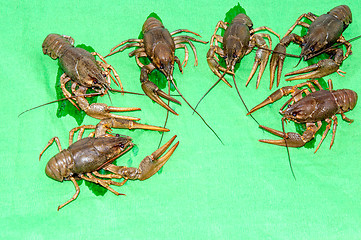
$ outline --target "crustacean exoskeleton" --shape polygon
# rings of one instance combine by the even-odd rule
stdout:
[[[257,80],[256,88],[258,88],[261,78],[266,66],[270,52],[269,52],[272,48],[272,41],[269,34],[261,33],[256,33],[257,31],[266,30],[274,34],[279,38],[279,35],[269,28],[265,26],[253,29],[253,24],[249,17],[243,13],[241,13],[235,16],[230,24],[223,21],[219,21],[211,38],[210,44],[210,48],[207,54],[207,62],[212,72],[219,78],[205,94],[201,98],[197,103],[196,108],[207,94],[222,80],[230,87],[232,87],[230,83],[224,77],[227,73],[232,75],[235,87],[240,98],[248,112],[248,109],[239,91],[236,83],[234,70],[236,63],[241,61],[243,57],[251,52],[255,47],[259,47],[256,52],[255,61],[247,82],[246,87],[260,65],[260,68]],[[226,64],[226,68],[220,65],[217,55],[225,59]],[[225,30],[224,35],[223,36],[216,34],[220,28]],[[270,46],[269,48],[264,38],[268,39]],[[257,124],[259,124],[257,120],[251,115]],[[222,49],[219,45],[220,42],[222,45]]]
[[[222,21],[219,21],[216,27],[210,42],[210,48],[207,54],[207,58],[208,64],[213,73],[217,75],[222,80],[230,87],[232,87],[224,77],[225,73],[234,75],[234,68],[237,62],[241,61],[243,57],[251,52],[255,46],[259,48],[256,52],[255,61],[247,82],[246,85],[247,86],[259,66],[260,68],[257,80],[256,88],[258,88],[261,78],[266,66],[270,52],[268,51],[272,49],[272,41],[269,34],[255,32],[262,30],[267,30],[279,37],[279,35],[269,28],[265,26],[253,29],[253,24],[250,18],[246,14],[241,13],[234,18],[230,24]],[[226,63],[226,68],[220,66],[216,54],[225,59]],[[225,30],[223,37],[217,34],[218,29],[221,28]],[[270,46],[269,48],[264,38],[268,39]],[[222,44],[223,49],[219,46],[218,42]],[[220,71],[225,72],[221,75]]]
[[[188,47],[183,43],[188,43],[191,47],[195,56],[195,66],[198,64],[197,53],[192,41],[206,43],[205,41],[199,40],[193,37],[184,35],[178,36],[173,35],[183,32],[187,32],[200,36],[199,34],[186,29],[179,29],[170,33],[159,20],[153,17],[149,17],[142,26],[143,39],[128,39],[115,46],[106,57],[130,47],[139,47],[128,54],[130,57],[134,56],[139,67],[141,67],[141,74],[140,79],[144,93],[154,101],[174,114],[179,115],[160,98],[161,97],[173,102],[180,104],[180,102],[170,96],[170,82],[174,85],[179,94],[184,98],[178,89],[174,82],[173,77],[174,63],[176,62],[179,68],[180,72],[183,72],[182,65],[186,66],[188,59]],[[159,89],[153,82],[149,81],[149,74],[156,69],[164,74],[168,81],[168,94]],[[179,48],[184,48],[185,52],[185,57],[183,62],[181,65],[179,58],[175,54],[175,49]],[[150,59],[150,64],[146,65],[142,64],[139,59],[139,58],[143,57]],[[122,47],[120,49],[116,50],[118,47]]]
[[[280,112],[283,115],[282,120],[282,125],[286,119],[299,123],[306,123],[306,129],[302,135],[292,132],[287,133],[263,126],[260,127],[284,139],[279,140],[258,140],[262,142],[273,144],[281,146],[296,147],[301,147],[314,138],[315,134],[319,131],[322,125],[322,121],[326,121],[327,125],[320,142],[315,151],[316,153],[331,127],[333,121],[333,134],[330,146],[330,149],[333,144],[337,125],[337,119],[336,114],[341,114],[342,118],[350,123],[354,121],[347,118],[344,113],[353,109],[357,102],[357,93],[348,89],[332,90],[332,80],[328,80],[329,90],[323,90],[323,89],[317,80],[315,80],[291,86],[283,87],[273,93],[265,100],[251,110],[248,114],[252,113],[261,108],[280,99],[282,97],[291,93],[292,97],[281,107]],[[306,88],[300,90],[299,87],[308,86],[310,91]],[[283,108],[288,104],[290,104],[284,111]],[[316,86],[320,89],[316,90],[315,86]],[[302,96],[303,92],[306,96]]]
[[[53,60],[59,58],[59,64],[64,73],[61,77],[61,88],[64,95],[76,108],[80,108],[85,111],[87,115],[98,119],[113,118],[119,118],[131,120],[139,120],[139,118],[119,116],[110,112],[119,112],[140,110],[140,108],[124,108],[109,106],[103,103],[97,103],[89,104],[85,96],[88,89],[92,89],[102,95],[106,94],[110,89],[111,77],[115,83],[120,85],[122,90],[123,90],[119,77],[114,68],[106,62],[100,54],[96,53],[91,53],[81,48],[73,47],[74,41],[72,37],[58,34],[49,34],[45,39],[42,45],[43,53],[50,56]],[[72,82],[71,90],[75,97],[66,89],[66,85],[68,82]],[[78,107],[73,101],[69,98],[75,98],[78,105]],[[102,61],[96,61],[94,56],[98,56]],[[112,71],[117,81],[114,78],[111,74]]]
[[[112,162],[132,148],[133,144],[130,137],[118,135],[114,136],[106,133],[107,129],[104,124],[99,124],[95,132],[91,134],[93,137],[82,138],[83,131],[79,132],[78,139],[74,144],[72,134],[69,141],[69,148],[62,150],[59,139],[55,137],[50,140],[44,150],[40,153],[39,160],[44,152],[55,140],[60,152],[50,159],[46,165],[45,172],[48,177],[61,182],[64,180],[71,180],[75,186],[76,192],[71,199],[59,206],[58,210],[66,205],[76,199],[80,191],[79,187],[76,180],[81,179],[98,184],[117,195],[122,195],[109,186],[111,185],[122,186],[128,180],[144,180],[149,178],[155,174],[168,160],[178,146],[178,142],[166,152],[176,137],[172,137],[169,141],[149,156],[145,157],[141,162],[138,168],[112,165]],[[101,174],[98,172],[101,168],[111,173],[109,174]],[[121,182],[115,181],[111,179],[125,179]],[[116,119],[116,121],[124,121],[121,119]],[[72,129],[71,134],[75,133]]]
[[[307,74],[295,76],[285,80],[311,79],[320,78],[335,72],[344,73],[339,68],[342,63],[351,53],[351,45],[342,35],[342,34],[352,21],[352,16],[350,8],[345,5],[341,5],[330,10],[329,12],[318,17],[312,13],[303,14],[297,19],[295,23],[287,32],[280,42],[275,48],[270,61],[271,82],[270,89],[271,89],[274,81],[275,73],[277,67],[277,87],[279,84],[282,70],[285,57],[286,49],[292,41],[297,44],[302,48],[300,58],[306,61],[323,53],[329,54],[331,58],[322,60],[317,63],[296,71],[290,72],[284,76],[287,76],[304,73],[308,73]],[[305,36],[301,37],[294,33],[291,33],[297,25],[299,25],[309,29]],[[345,45],[347,50],[344,56],[341,48],[331,47],[336,43],[340,43]],[[312,23],[310,24],[300,21],[304,17],[310,20]]]

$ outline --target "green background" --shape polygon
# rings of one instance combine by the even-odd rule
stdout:
[[[334,146],[329,150],[332,133],[328,135],[317,154],[313,153],[321,137],[318,133],[315,141],[300,149],[289,149],[297,181],[291,175],[285,148],[259,143],[257,139],[278,138],[261,130],[246,113],[234,89],[220,83],[204,100],[198,109],[223,140],[224,146],[180,98],[182,106],[172,105],[180,116],[170,115],[168,126],[171,131],[165,135],[165,141],[176,133],[181,144],[162,170],[147,181],[129,181],[122,187],[113,187],[128,196],[117,196],[94,185],[80,181],[80,194],[78,199],[58,212],[56,207],[70,198],[75,193],[72,182],[59,183],[47,177],[43,171],[47,162],[58,150],[54,144],[38,162],[38,155],[51,137],[58,136],[64,148],[68,146],[68,131],[79,125],[73,116],[57,117],[58,105],[54,104],[17,116],[24,110],[56,99],[57,62],[42,53],[41,44],[49,32],[73,36],[76,44],[86,44],[105,56],[113,46],[126,39],[137,38],[145,20],[151,12],[156,12],[170,31],[185,28],[201,34],[204,40],[209,40],[217,23],[238,2],[230,1],[73,1],[4,1],[1,5],[0,48],[2,53],[0,72],[2,87],[0,194],[0,238],[42,239],[57,238],[155,239],[356,239],[360,237],[361,209],[360,164],[360,105],[346,115],[356,122],[350,124],[338,117],[339,121]],[[287,30],[302,13],[322,14],[345,1],[298,1],[247,1],[240,2],[256,27],[267,25],[283,36]],[[189,62],[182,75],[176,67],[174,75],[180,90],[193,106],[217,78],[208,67],[205,57],[210,45],[196,43],[199,60],[199,67],[194,67],[194,56],[190,53]],[[167,111],[143,96],[111,94],[112,104],[107,97],[99,97],[97,101],[124,107],[139,107],[143,110],[127,114],[141,118],[141,123],[162,125]],[[247,105],[252,108],[277,88],[269,89],[269,67],[264,74],[259,89],[255,90],[256,78],[252,80],[248,87],[244,86],[254,61],[254,51],[243,59],[236,73],[236,79]],[[137,166],[142,159],[156,149],[161,135],[157,132],[117,130],[113,132],[131,136],[138,148],[117,160],[117,165]],[[360,75],[361,41],[353,41],[353,53],[340,68],[348,73],[344,76],[331,74],[335,89],[348,88],[361,93]],[[126,55],[132,50],[127,50],[108,59],[117,70],[126,90],[141,92],[139,81],[140,70],[133,59]],[[253,114],[261,124],[281,130],[279,109],[287,98]],[[346,40],[359,35],[361,27],[360,1],[347,1],[353,13],[353,22],[344,33]],[[293,71],[298,59],[287,58],[283,73]],[[288,53],[300,54],[299,47],[291,44]],[[82,124],[96,124],[97,120],[86,116]],[[296,125],[292,122],[286,125],[286,131],[296,131]],[[282,75],[281,86],[297,84],[301,81],[286,83]],[[175,52],[183,60],[184,52],[181,48]],[[304,61],[297,68],[308,66]],[[277,41],[273,35],[274,47]]]

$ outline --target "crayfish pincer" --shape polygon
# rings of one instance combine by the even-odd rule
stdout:
[[[286,79],[286,81],[311,78],[313,79],[323,77],[335,72],[344,73],[339,68],[342,63],[351,53],[351,45],[342,35],[342,34],[352,21],[352,16],[350,8],[345,5],[341,5],[330,10],[329,12],[318,17],[312,13],[303,14],[297,19],[295,23],[287,32],[280,42],[275,48],[270,61],[271,82],[270,89],[272,88],[275,74],[277,67],[277,87],[279,84],[282,70],[285,57],[286,49],[292,41],[302,48],[300,58],[306,61],[323,53],[329,54],[330,58],[322,60],[317,63],[299,70],[294,71],[285,75],[286,76],[305,73],[307,74],[297,76]],[[301,37],[294,33],[291,33],[297,25],[308,28],[308,32],[305,36]],[[344,44],[347,50],[344,57],[343,54],[343,49],[333,46],[335,43]],[[312,23],[310,24],[300,21],[304,17],[310,20]]]
[[[333,134],[330,146],[331,149],[334,141],[336,129],[338,123],[336,114],[341,114],[343,120],[350,122],[354,121],[346,117],[344,113],[353,109],[357,102],[357,93],[352,90],[348,89],[332,90],[332,81],[328,80],[329,90],[324,90],[316,79],[312,81],[303,83],[293,86],[289,86],[283,87],[273,93],[261,103],[252,109],[248,114],[252,113],[261,108],[280,99],[284,96],[291,94],[292,98],[287,101],[280,110],[280,112],[283,116],[282,123],[283,124],[285,120],[290,120],[296,123],[306,124],[306,129],[302,135],[297,133],[289,132],[287,133],[263,126],[260,125],[260,128],[264,129],[282,138],[281,140],[260,140],[258,141],[281,146],[296,147],[301,147],[314,138],[315,135],[320,129],[324,120],[327,124],[326,129],[322,136],[321,140],[316,149],[315,152],[316,153],[331,127],[333,121]],[[305,86],[309,86],[310,91],[306,88],[298,89]],[[284,111],[283,108],[288,104],[289,104],[287,108]],[[316,86],[320,89],[317,91],[315,87]],[[306,94],[303,98],[302,94]]]
[[[85,111],[87,115],[98,119],[115,118],[119,118],[131,120],[139,120],[139,118],[119,116],[110,112],[119,112],[141,110],[138,108],[124,108],[109,106],[102,103],[94,103],[90,105],[85,97],[93,94],[86,94],[88,89],[91,89],[95,91],[100,95],[105,95],[110,88],[111,78],[117,85],[119,84],[123,90],[118,74],[112,66],[108,64],[100,54],[95,52],[91,53],[84,49],[73,46],[74,40],[72,37],[58,34],[49,34],[45,39],[42,45],[43,53],[50,56],[53,59],[59,59],[59,64],[64,73],[60,79],[62,92],[74,106],[78,109],[80,108]],[[72,83],[71,89],[74,96],[67,90],[66,85],[69,81]],[[98,56],[102,61],[96,61],[94,56]],[[75,97],[76,104],[70,99]],[[113,71],[114,77],[112,76],[111,72]]]
[[[71,199],[59,206],[58,210],[66,205],[76,199],[80,191],[79,187],[76,180],[81,179],[98,184],[117,195],[122,195],[109,186],[111,185],[122,186],[128,180],[144,180],[149,178],[155,174],[168,160],[178,146],[178,142],[166,153],[161,158],[161,156],[170,146],[176,137],[172,137],[168,142],[149,156],[143,159],[138,168],[112,165],[113,161],[131,149],[134,145],[131,141],[131,137],[107,134],[100,136],[83,138],[72,144],[72,138],[69,142],[69,148],[62,150],[58,137],[52,138],[39,156],[39,160],[44,152],[55,140],[58,146],[60,152],[50,159],[47,164],[45,171],[47,176],[53,179],[61,182],[64,180],[71,180],[75,186],[76,192]],[[100,174],[97,170],[103,169],[110,172],[110,174]],[[121,182],[111,180],[113,179],[121,179],[125,179]]]
[[[114,54],[130,47],[139,47],[128,54],[130,57],[135,56],[136,61],[141,70],[141,74],[140,79],[144,93],[154,101],[174,114],[178,115],[175,111],[166,104],[160,97],[162,97],[170,101],[180,104],[180,102],[170,96],[170,83],[172,83],[183,98],[173,80],[174,63],[176,62],[179,68],[180,72],[183,72],[182,65],[186,66],[188,59],[188,47],[183,43],[188,43],[191,47],[195,56],[195,66],[197,66],[198,62],[196,50],[194,45],[191,41],[206,43],[206,42],[187,35],[173,36],[174,35],[183,32],[191,33],[197,36],[201,35],[186,29],[179,29],[170,33],[158,19],[151,17],[144,22],[142,29],[143,39],[132,39],[126,40],[114,47],[106,57]],[[159,89],[157,85],[150,81],[148,76],[154,69],[157,69],[164,74],[168,81],[168,94]],[[179,58],[175,54],[175,50],[179,48],[184,48],[185,52],[185,57],[183,62],[181,65]],[[148,65],[142,64],[139,59],[142,57],[147,58],[151,61]],[[125,44],[127,44],[116,51],[115,49]]]

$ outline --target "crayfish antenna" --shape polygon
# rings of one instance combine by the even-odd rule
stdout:
[[[218,135],[213,129],[205,120],[191,105],[184,97],[179,90],[174,81],[172,77],[171,77],[167,80],[171,81],[177,91],[182,98],[187,104],[201,119],[205,124],[214,134],[223,145],[224,145],[223,141],[221,139]]]
[[[233,78],[236,90],[238,94],[238,95],[240,98],[243,104],[247,111],[248,113],[249,111],[249,110],[244,101],[239,91],[238,87],[236,83],[235,77],[233,74]],[[249,114],[255,122],[259,125],[260,125],[258,121],[251,115],[253,114]]]
[[[169,114],[169,110],[167,109],[166,117],[165,120],[164,124],[164,128],[166,128],[166,125],[168,120]],[[159,142],[158,148],[160,147],[162,140],[164,136],[164,132],[163,131]],[[169,81],[168,88],[168,95],[170,95],[170,83]],[[169,107],[170,102],[169,98],[167,104]]]
[[[205,96],[220,82],[223,78],[228,71],[229,73],[229,69],[230,70],[232,66],[230,65],[217,81],[213,84],[210,88],[201,98],[198,102],[196,106],[195,107],[196,110],[198,106]],[[192,114],[194,114],[195,111],[194,110]],[[234,77],[234,72],[233,75]]]
[[[281,119],[282,123],[283,137],[285,142],[288,156],[289,164],[291,171],[292,174],[296,182],[296,177],[293,169],[290,157],[289,149],[286,139],[286,135],[285,131],[284,122],[285,119],[283,118]]]
[[[300,63],[303,57],[301,55],[300,58],[297,64],[295,64],[297,65],[293,67],[296,68]]]
[[[91,94],[86,94],[74,96],[66,97],[56,100],[43,104],[37,106],[26,110],[20,113],[18,116],[19,117],[25,113],[32,110],[48,105],[53,103],[65,100],[67,100],[79,97],[91,97],[95,96],[102,95],[101,93],[89,93]]]
[[[73,99],[79,97],[92,97],[102,95],[102,93],[98,93],[100,92],[96,93],[90,93],[81,95],[66,97],[56,100],[43,104],[37,106],[26,110],[20,113],[18,116],[19,117],[25,113],[32,110],[57,102],[65,100]],[[145,94],[133,92],[127,91],[125,91],[114,89],[110,87],[108,87],[108,90],[112,92],[118,92],[123,93],[136,95],[140,95],[145,96]],[[110,95],[108,94],[110,101],[111,101]]]
[[[196,110],[198,106],[205,96],[219,83],[221,79],[218,80],[218,81],[214,83],[211,87],[201,98],[198,102],[196,106],[195,107]],[[194,110],[193,113],[191,114],[194,114]]]
[[[257,48],[261,49],[266,50],[270,52],[284,55],[290,57],[297,58],[301,58],[301,56],[292,54],[285,53],[277,51],[274,51],[274,50],[263,47],[261,47],[261,46]],[[252,49],[252,51],[257,51],[254,49]],[[361,38],[361,35],[360,36]]]
[[[114,92],[124,93],[128,94],[139,95],[145,96],[145,94],[141,93],[132,92],[128,91],[119,90],[111,88],[109,88],[109,91]]]

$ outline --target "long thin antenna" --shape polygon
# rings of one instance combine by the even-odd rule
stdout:
[[[168,120],[169,114],[169,110],[167,110],[166,117],[164,124],[164,127],[162,128],[166,128],[166,125]],[[160,148],[161,143],[164,136],[164,132],[162,132],[160,141],[159,142],[158,148]],[[168,80],[168,95],[170,95],[170,83]],[[170,102],[169,98],[168,101],[167,105],[169,106]]]
[[[145,94],[133,92],[119,90],[110,88],[109,90],[112,92],[127,93],[127,94],[140,95],[145,95]]]
[[[248,113],[249,111],[249,110],[244,101],[238,89],[238,87],[236,83],[235,77],[233,74],[233,78],[235,86],[235,87],[240,98],[243,104],[247,111]],[[257,124],[260,125],[258,121],[251,115],[253,114],[250,114],[250,115]]]
[[[282,126],[284,137],[283,136],[285,143],[286,147],[288,156],[289,164],[292,174],[295,180],[296,180],[296,177],[294,172],[293,169],[291,161],[290,156],[288,145],[286,139],[286,135],[285,131],[284,122],[285,118],[284,117],[280,120],[282,120]]]
[[[209,89],[201,98],[198,102],[196,106],[195,105],[195,109],[196,109],[205,96],[221,81],[221,79],[220,79],[212,85]],[[194,113],[195,112],[191,113],[194,114]]]
[[[301,56],[298,62],[294,68],[295,68],[299,65],[302,60]]]
[[[90,97],[102,95],[101,93],[88,93],[90,94],[85,94],[81,95],[66,97],[56,100],[43,104],[40,105],[26,110],[20,113],[18,116],[19,117],[23,114],[27,112],[41,107],[44,106],[57,102],[65,100],[72,99],[79,97]],[[145,94],[133,92],[128,91],[124,91],[115,89],[108,87],[108,90],[112,92],[118,92],[123,93],[136,95],[140,95],[145,96]],[[108,92],[108,96],[111,102],[111,99],[109,94]],[[171,95],[174,96],[179,96],[177,95]]]
[[[230,65],[224,72],[221,76],[211,87],[201,98],[198,102],[195,108],[196,109],[205,96],[220,82],[227,72],[231,69],[232,65]],[[194,113],[195,112],[191,113],[194,114]]]
[[[210,126],[198,112],[194,109],[184,97],[179,90],[174,81],[173,78],[168,79],[171,81],[177,91],[183,99],[192,110],[198,115],[207,126],[215,135],[224,146],[223,140],[222,142],[221,138],[218,135]]]
[[[112,92],[116,92],[130,94],[144,96],[146,96],[146,94],[134,92],[124,91],[110,88],[108,89]],[[170,94],[168,95],[173,97],[176,96],[181,96],[178,94]]]
[[[37,106],[26,110],[20,113],[18,116],[19,117],[23,114],[27,112],[41,107],[44,106],[57,102],[61,101],[75,98],[80,97],[91,97],[95,96],[102,95],[101,93],[92,93],[90,94],[86,94],[75,96],[66,97],[56,100],[43,104]]]
[[[300,58],[300,56],[298,55],[290,54],[276,51],[263,47],[259,46],[258,48],[264,50],[266,50],[270,52],[279,54],[287,56],[296,58]],[[252,51],[256,51],[256,49],[252,49]]]

